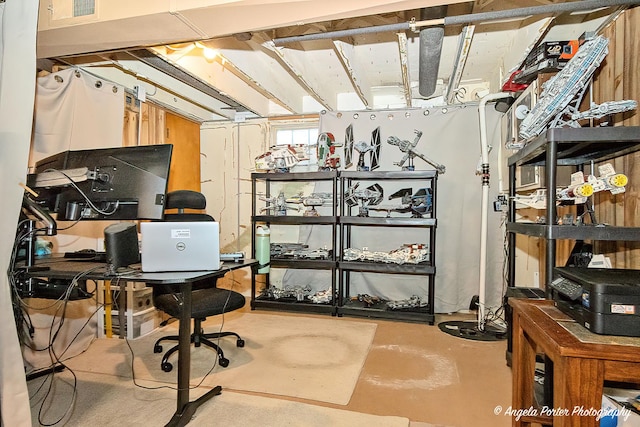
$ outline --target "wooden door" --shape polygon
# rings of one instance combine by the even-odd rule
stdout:
[[[152,103],[138,103],[129,95],[126,99],[126,106],[124,114],[123,145],[127,146],[161,144],[173,144],[173,150],[168,187],[168,191],[183,189],[200,190],[201,177],[200,172],[200,125],[181,116],[171,113]]]
[[[171,113],[165,112],[165,143],[174,145],[170,173],[170,177],[168,187],[168,191],[183,189],[201,191],[200,144],[200,124]]]

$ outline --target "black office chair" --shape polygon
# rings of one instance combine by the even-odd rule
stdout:
[[[216,278],[194,282],[192,290],[192,306],[191,317],[194,321],[194,331],[191,336],[191,341],[197,348],[203,344],[215,350],[218,356],[218,363],[223,367],[227,367],[230,361],[224,357],[223,350],[216,344],[209,340],[229,336],[236,336],[236,347],[243,347],[245,342],[236,332],[221,332],[205,333],[200,323],[209,317],[240,309],[245,305],[245,297],[240,293],[226,289],[220,289],[216,287]],[[190,212],[185,212],[185,209],[202,210],[206,208],[206,199],[201,193],[189,190],[178,190],[167,194],[165,209],[177,209],[177,213],[165,213],[165,221],[214,221],[213,217],[204,213]],[[168,285],[153,287],[153,299],[155,307],[173,317],[179,318],[182,310],[180,287]],[[161,363],[162,370],[169,373],[173,367],[168,358],[179,349],[177,345],[167,351],[163,356]],[[163,352],[161,341],[178,341],[178,335],[164,336],[157,340],[154,346],[154,354]]]

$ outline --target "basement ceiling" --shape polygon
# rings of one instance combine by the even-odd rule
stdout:
[[[368,1],[370,7],[346,8],[333,14],[331,19],[311,18],[309,9],[321,3],[308,1],[270,2],[270,11],[289,10],[288,22],[294,22],[296,16],[305,17],[304,23],[268,27],[268,22],[286,22],[283,17],[260,20],[255,15],[260,13],[259,1],[236,1],[221,12],[220,5],[101,21],[107,2],[96,3],[95,20],[85,17],[75,25],[51,25],[54,10],[42,10],[42,3],[59,4],[64,0],[41,0],[41,18],[49,21],[39,33],[38,53],[42,69],[55,64],[79,66],[92,73],[122,84],[139,96],[185,114],[200,122],[282,116],[297,117],[331,111],[421,108],[478,101],[485,94],[500,91],[513,72],[520,69],[528,53],[542,41],[575,40],[584,33],[596,32],[616,17],[623,6],[590,9],[568,12],[524,13],[530,11],[550,10],[567,3],[594,5],[593,1],[509,0],[478,0],[473,2],[413,1],[382,2]],[[426,31],[429,43],[429,49],[421,53],[420,31]],[[521,11],[518,16],[500,20],[495,17],[502,11]],[[198,35],[189,39],[189,32],[179,31],[185,24]],[[432,93],[421,93],[425,83],[432,87]],[[464,23],[447,25],[447,20],[457,18]],[[381,10],[376,14],[358,15],[371,10]],[[136,28],[128,38],[126,28]],[[153,31],[142,34],[140,26]],[[332,1],[326,8],[339,8]],[[437,31],[442,33],[440,46]],[[238,23],[228,22],[234,16]],[[417,9],[416,3],[427,4]],[[393,10],[407,6],[411,9]]]

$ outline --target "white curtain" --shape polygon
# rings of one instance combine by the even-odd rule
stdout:
[[[70,68],[38,78],[37,83],[33,143],[29,164],[33,165],[36,161],[49,155],[71,149],[82,149],[116,147],[122,146],[122,140],[124,113],[124,87],[96,77],[83,70]]]
[[[437,164],[445,165],[446,171],[437,178],[437,206],[435,298],[435,312],[440,313],[453,312],[468,308],[472,297],[479,294],[480,256],[481,178],[476,174],[481,154],[478,106],[469,104],[460,106],[422,110],[372,111],[329,113],[321,115],[320,132],[331,132],[339,144],[345,140],[345,131],[349,124],[353,126],[354,142],[363,141],[369,143],[373,129],[379,128],[381,143],[379,171],[397,171],[401,168],[394,164],[402,159],[403,154],[397,147],[386,143],[390,136],[413,142],[418,130],[422,133],[415,150]],[[393,275],[392,285],[388,275],[351,273],[351,294],[367,294],[381,296],[387,299],[406,299],[414,294],[425,295],[427,291],[426,281],[412,276]],[[502,302],[503,284],[503,213],[489,212],[489,232],[486,301],[490,308],[498,308]],[[406,243],[426,243],[414,229],[362,227],[361,233],[353,234],[352,246],[359,248],[366,246],[371,250],[391,251]],[[487,108],[488,140],[496,148],[500,142],[499,115],[490,104]],[[421,183],[393,182],[380,182],[384,189],[385,205],[392,205],[387,196],[405,187],[412,186],[415,193]],[[300,232],[300,239],[312,247],[318,246],[324,237],[321,232]],[[284,280],[293,283],[308,283],[311,277],[298,277],[296,270],[288,270]],[[434,167],[419,158],[414,158],[415,170],[433,170]],[[497,149],[489,153],[492,171],[497,178]],[[490,192],[490,200],[495,200],[498,191],[497,179],[493,177]],[[355,151],[354,164],[349,170],[355,170],[359,155]],[[337,151],[343,156],[343,148]],[[376,212],[384,216],[386,212]]]
[[[81,69],[71,68],[37,78],[32,141],[28,166],[33,167],[38,160],[68,150],[118,147],[122,146],[125,102],[125,91],[122,86],[95,76]],[[98,241],[103,235],[103,228],[110,223],[103,221],[89,221],[76,224],[71,229],[51,238],[43,238],[53,243],[53,252],[63,252],[89,248],[103,250]]]
[[[1,424],[5,426],[18,427],[31,425],[31,415],[22,357],[16,331],[11,304],[11,293],[7,273],[11,252],[17,226],[23,191],[19,184],[25,181],[27,170],[33,112],[36,72],[36,35],[39,0],[8,0],[0,4],[0,20],[1,24],[0,39],[0,157],[2,164],[0,168],[0,198],[3,204],[0,214],[0,238],[3,243],[0,247],[0,329],[0,406]]]
[[[122,147],[124,111],[124,87],[97,77],[81,69],[70,68],[37,78],[34,114],[33,135],[29,164],[33,166],[37,161],[50,155],[69,150],[115,147]],[[64,315],[65,321],[52,345],[54,352],[64,360],[85,351],[96,336],[97,322],[95,311],[96,305],[93,299],[68,302]],[[28,372],[48,367],[55,363],[48,352],[33,349],[46,348],[50,341],[49,329],[60,321],[61,304],[54,304],[49,300],[31,299],[28,312],[35,329],[33,337],[23,348],[24,364]],[[64,252],[88,248],[102,250],[99,240],[103,235],[103,230],[111,221],[88,221],[50,238],[40,238],[52,242],[54,252]]]

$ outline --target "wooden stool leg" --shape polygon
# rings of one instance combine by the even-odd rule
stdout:
[[[525,410],[534,407],[534,377],[536,353],[536,344],[526,336],[520,325],[519,316],[514,314],[512,331],[513,335],[513,355],[512,360],[513,382],[512,411],[516,411]],[[512,426],[528,426],[531,424],[519,417],[512,417]]]

